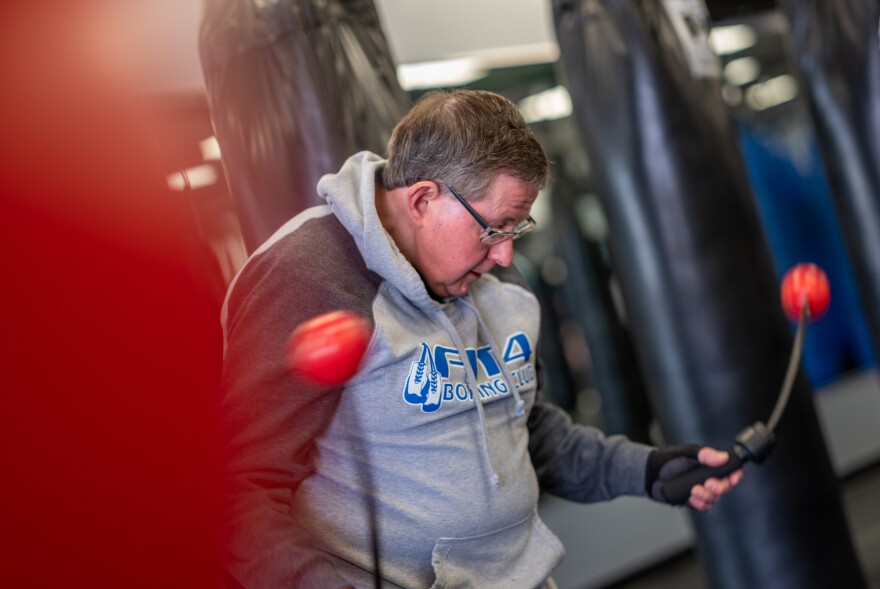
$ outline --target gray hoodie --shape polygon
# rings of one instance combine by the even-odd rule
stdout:
[[[540,587],[563,556],[562,545],[536,514],[540,490],[581,502],[603,500],[624,494],[643,495],[646,460],[652,448],[572,423],[564,412],[539,400],[539,303],[515,268],[498,268],[472,284],[468,295],[437,302],[381,224],[374,203],[376,182],[385,160],[366,151],[349,158],[338,174],[324,176],[317,188],[329,205],[312,208],[292,219],[252,256],[230,287],[223,313],[225,347],[223,407],[229,442],[230,500],[227,570],[245,587],[373,587],[375,537],[385,587],[478,588]],[[353,310],[368,319],[373,329],[368,349],[357,374],[341,389],[314,387],[291,376],[283,355],[287,338],[296,325],[320,313],[338,309]]]

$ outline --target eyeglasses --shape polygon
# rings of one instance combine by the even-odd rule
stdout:
[[[530,216],[525,220],[514,226],[512,230],[508,231],[491,227],[482,218],[459,193],[455,191],[452,187],[447,185],[447,187],[453,195],[468,211],[483,229],[480,235],[481,242],[487,245],[494,245],[510,239],[516,239],[529,232],[535,228],[536,224],[535,220]]]

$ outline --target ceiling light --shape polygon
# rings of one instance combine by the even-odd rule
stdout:
[[[726,81],[730,84],[737,86],[741,86],[754,81],[759,77],[761,70],[760,62],[755,57],[742,57],[728,62],[724,68],[723,74]]]
[[[797,80],[791,74],[785,74],[767,80],[749,87],[746,91],[745,101],[748,106],[754,110],[758,111],[767,109],[787,102],[795,98],[798,93],[798,87]]]
[[[720,56],[735,53],[754,46],[757,40],[755,31],[747,25],[741,24],[734,25],[722,26],[713,28],[709,34],[709,43],[714,52]]]
[[[560,85],[525,98],[520,101],[518,106],[527,122],[532,123],[540,121],[564,118],[572,114],[572,104],[570,96],[566,88]]]
[[[465,85],[485,77],[488,72],[480,63],[473,59],[467,58],[452,59],[399,65],[397,69],[398,80],[402,88],[407,91],[420,89],[452,87]]]
[[[221,159],[221,155],[219,143],[216,137],[212,136],[199,142],[199,147],[204,161],[218,161]]]
[[[218,179],[218,175],[213,165],[209,164],[205,164],[199,166],[183,169],[168,175],[166,179],[167,184],[170,189],[176,191],[183,191],[189,189],[193,190],[215,184]]]

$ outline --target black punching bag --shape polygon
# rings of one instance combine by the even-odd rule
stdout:
[[[778,287],[727,112],[721,100],[717,68],[705,42],[705,6],[696,14],[666,12],[676,4],[633,0],[554,0],[554,16],[565,72],[599,194],[609,222],[612,256],[634,332],[635,345],[667,443],[695,442],[726,448],[743,427],[768,419],[781,386],[793,340],[791,328],[779,307]],[[797,376],[789,405],[778,427],[776,449],[762,466],[748,465],[745,481],[707,514],[693,513],[700,551],[713,588],[861,588],[866,585],[850,537],[835,476],[823,440],[806,377]]]
[[[199,43],[214,128],[248,248],[251,252],[289,218],[310,205],[321,204],[315,186],[322,175],[337,171],[347,157],[365,148],[383,154],[392,128],[406,110],[407,99],[397,83],[396,73],[372,0],[205,0]]]
[[[785,0],[780,3],[789,17],[796,54],[809,100],[835,204],[870,328],[875,351],[880,350],[880,218],[880,45],[878,41],[878,22],[880,6],[876,0],[847,0],[843,2],[812,0]]]
[[[583,329],[589,347],[594,383],[602,402],[603,428],[608,434],[621,434],[640,442],[649,443],[649,429],[651,413],[629,331],[617,314],[611,291],[612,276],[596,243],[591,243],[581,231],[571,198],[577,192],[563,177],[557,180],[556,189],[548,195],[552,212],[552,230],[557,251],[572,271],[561,288],[571,320]]]

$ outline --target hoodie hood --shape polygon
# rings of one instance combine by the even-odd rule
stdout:
[[[436,310],[443,305],[431,297],[418,272],[404,256],[382,224],[375,205],[376,187],[381,181],[381,173],[387,161],[372,152],[362,151],[349,158],[337,173],[324,175],[317,185],[319,195],[327,201],[335,215],[352,236],[369,269],[382,277],[423,310]]]

